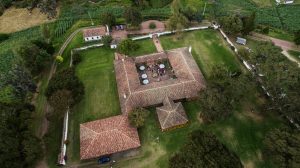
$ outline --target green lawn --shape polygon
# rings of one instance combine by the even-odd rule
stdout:
[[[159,167],[164,168],[168,166],[168,160],[186,141],[188,133],[196,129],[200,129],[214,133],[223,143],[240,156],[245,166],[262,167],[272,167],[263,161],[261,153],[262,149],[262,141],[265,134],[271,129],[279,126],[280,121],[272,116],[263,116],[259,114],[261,102],[264,98],[259,98],[256,89],[253,92],[246,96],[242,103],[242,107],[236,107],[232,116],[226,120],[207,125],[198,120],[198,116],[201,108],[196,101],[188,102],[183,103],[190,121],[188,125],[182,128],[167,132],[161,132],[159,126],[154,108],[151,108],[151,113],[146,121],[145,127],[139,129],[139,133],[142,144],[140,155],[134,158],[118,161],[116,167],[152,168]],[[113,66],[113,50],[102,48],[98,48],[81,52],[83,61],[76,67],[76,72],[78,76],[84,84],[86,92],[84,98],[74,109],[70,117],[69,130],[69,138],[70,142],[67,151],[70,164],[83,163],[79,161],[79,124],[85,122],[108,117],[120,114],[120,110],[114,71]],[[241,66],[233,53],[226,45],[221,36],[216,32],[212,30],[203,30],[184,34],[183,39],[175,41],[173,36],[160,37],[162,44],[165,49],[169,49],[191,45],[193,48],[193,55],[205,76],[209,76],[212,65],[223,65],[233,70],[242,69]],[[138,41],[142,48],[130,54],[133,56],[151,53],[155,51],[151,40]],[[60,140],[54,134],[52,139]],[[254,113],[249,110],[251,108],[255,109]]]
[[[234,56],[232,51],[225,45],[227,45],[219,34],[219,33],[213,30],[201,30],[203,31],[198,31],[186,33],[183,34],[183,39],[178,40],[173,38],[175,36],[167,36],[160,38],[162,45],[165,50],[181,47],[187,47],[192,46],[192,53],[195,59],[203,73],[207,78],[211,70],[212,66],[218,64],[227,66],[230,70],[234,71],[240,69],[240,65],[236,57]]]
[[[135,42],[139,45],[139,48],[135,51],[130,52],[129,55],[130,56],[138,56],[148,54],[154,53],[156,52],[156,48],[154,44],[153,43],[152,38],[151,40],[147,39],[148,40],[139,40]]]
[[[120,114],[120,109],[118,97],[117,93],[117,89],[113,64],[114,55],[112,50],[108,49],[100,48],[92,49],[81,52],[82,57],[82,61],[76,68],[76,72],[78,76],[83,83],[85,87],[85,94],[83,99],[74,109],[71,116],[70,125],[70,138],[71,142],[68,148],[68,153],[70,160],[79,160],[79,124],[82,123],[95,120],[112,116]]]
[[[244,166],[251,167],[273,167],[268,163],[264,162],[262,158],[262,141],[265,135],[270,129],[278,127],[281,123],[278,119],[272,116],[264,116],[260,114],[261,104],[264,98],[260,98],[258,92],[254,88],[253,92],[243,98],[241,107],[236,107],[232,116],[226,120],[207,125],[202,123],[197,119],[201,108],[196,101],[189,102],[185,102],[184,106],[190,121],[188,126],[167,132],[161,132],[154,108],[151,108],[151,114],[147,119],[144,127],[139,130],[140,137],[142,144],[141,153],[137,158],[121,161],[117,163],[116,167],[134,167],[149,168],[158,167],[163,168],[168,167],[168,160],[186,141],[188,133],[196,129],[200,129],[214,133],[221,141],[233,151],[236,152],[243,162]],[[210,69],[213,65],[220,64],[228,67],[232,69],[238,69],[240,65],[233,54],[225,45],[219,34],[213,31],[209,30],[189,33],[184,34],[182,41],[173,40],[173,36],[169,36],[160,38],[164,48],[169,49],[186,46],[193,45],[193,55],[206,76],[209,76]],[[252,107],[255,112],[250,112]]]
[[[300,61],[300,52],[298,51],[289,50],[288,53],[292,56],[297,60]]]

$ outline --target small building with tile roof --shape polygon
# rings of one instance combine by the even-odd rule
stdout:
[[[163,106],[159,107],[156,108],[156,110],[158,118],[160,125],[162,131],[171,130],[169,129],[175,128],[179,126],[184,125],[188,123],[188,119],[183,106],[181,102],[175,103],[167,97],[164,99]]]
[[[109,155],[115,153],[137,148],[141,146],[138,134],[137,129],[129,125],[128,117],[123,115],[120,115],[108,118],[80,124],[80,160],[87,159],[92,159],[101,156]]]
[[[85,42],[94,41],[101,40],[103,36],[108,35],[109,35],[109,30],[108,26],[103,26],[99,27],[93,28],[88,28],[83,30],[83,37],[85,41]]]

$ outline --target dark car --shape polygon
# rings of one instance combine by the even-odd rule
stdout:
[[[110,157],[106,156],[104,157],[99,158],[98,163],[99,164],[104,164],[110,162]]]

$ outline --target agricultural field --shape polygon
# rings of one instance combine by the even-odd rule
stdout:
[[[4,14],[0,17],[0,33],[11,33],[15,32],[29,28],[46,23],[47,23],[55,20],[48,20],[47,15],[40,12],[39,9],[33,9],[31,13],[25,8],[17,8],[19,9],[14,8],[10,8],[6,10],[5,10]]]
[[[266,0],[267,1],[246,0],[242,1],[238,0],[217,0],[215,7],[215,12],[216,16],[221,16],[227,14],[234,13],[238,13],[243,15],[247,15],[252,12],[256,12],[256,17],[257,17],[256,21],[258,24],[269,25],[269,26],[290,31],[294,31],[300,29],[300,22],[297,18],[300,14],[300,5],[296,3],[297,4],[291,5],[281,5],[277,6],[273,4],[273,2]]]

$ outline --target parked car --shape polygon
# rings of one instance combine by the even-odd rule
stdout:
[[[110,157],[106,156],[102,157],[101,156],[98,160],[98,164],[104,164],[110,162]]]

